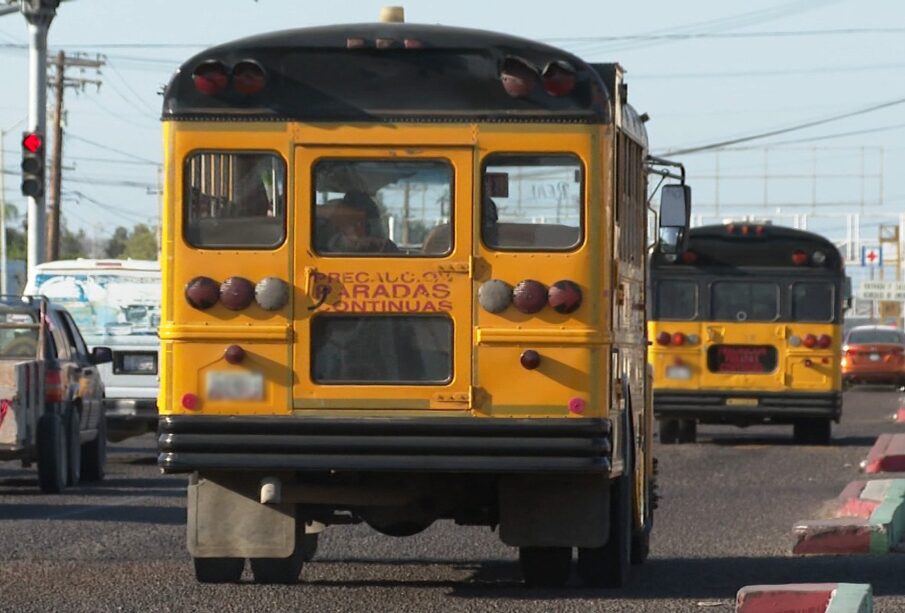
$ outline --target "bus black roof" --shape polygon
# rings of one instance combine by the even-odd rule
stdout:
[[[838,271],[845,266],[840,252],[832,242],[820,234],[788,227],[752,222],[735,222],[730,224],[711,225],[692,228],[689,232],[686,250],[695,254],[694,267],[780,267],[797,268],[792,259],[792,252],[802,250],[810,257],[814,251],[822,251],[826,257],[825,263],[817,268]],[[683,266],[681,257],[675,262],[670,261],[662,254],[656,253],[652,259],[652,264],[661,269]],[[814,270],[815,266],[808,266],[808,270]]]
[[[164,94],[163,119],[214,119],[329,121],[526,121],[604,123],[611,119],[610,94],[596,71],[578,57],[552,46],[504,34],[456,27],[395,23],[370,23],[305,28],[263,34],[212,47],[187,60],[171,80]],[[519,59],[541,70],[552,62],[568,62],[576,72],[576,86],[570,95],[551,96],[539,86],[525,98],[510,97],[501,86],[500,71],[503,61],[510,58]],[[196,91],[191,74],[201,62],[217,61],[229,68],[241,60],[255,60],[268,74],[268,84],[262,92],[247,97],[230,90],[213,97]],[[367,48],[346,48],[349,38],[367,40]],[[390,48],[375,48],[377,38],[395,41]],[[418,40],[422,48],[404,48],[403,40]]]

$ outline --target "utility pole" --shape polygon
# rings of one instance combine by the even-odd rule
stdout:
[[[29,80],[28,131],[44,134],[46,126],[46,75],[47,53],[47,34],[60,0],[21,0],[19,7],[28,23],[29,37]],[[34,267],[43,260],[44,200],[43,192],[33,196],[27,196],[27,274],[29,278],[33,276]]]
[[[64,92],[66,87],[84,88],[86,84],[93,84],[100,88],[100,81],[89,79],[70,79],[65,76],[66,68],[71,67],[99,69],[105,63],[100,59],[90,60],[80,56],[68,57],[61,50],[53,63],[55,70],[53,85],[56,98],[54,118],[53,156],[51,161],[49,213],[50,217],[47,224],[46,257],[48,261],[58,260],[60,256],[60,235],[63,133],[62,123],[64,103]]]

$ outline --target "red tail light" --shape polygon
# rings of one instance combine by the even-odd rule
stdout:
[[[230,310],[238,311],[246,308],[251,304],[254,299],[254,285],[248,280],[242,277],[236,276],[229,278],[222,283],[220,287],[220,302]]]
[[[517,284],[513,290],[513,306],[522,313],[529,314],[535,313],[541,310],[547,302],[548,298],[547,293],[547,289],[544,285],[537,281],[528,279],[524,280]]]
[[[681,332],[677,332],[672,335],[672,343],[677,346],[683,345],[685,341],[685,335]]]
[[[807,255],[804,251],[800,249],[795,249],[792,254],[792,260],[793,264],[798,265],[803,265],[807,263],[808,259]]]
[[[806,334],[803,339],[803,345],[808,348],[814,348],[817,343],[817,337],[812,334]]]
[[[536,70],[520,59],[514,58],[507,58],[504,62],[502,67],[500,76],[503,87],[508,94],[513,97],[524,97],[531,93],[538,81],[538,76]]]
[[[263,68],[256,62],[250,60],[246,60],[237,63],[233,69],[233,89],[242,94],[247,95],[251,95],[257,93],[263,89],[266,83],[266,78]]]
[[[817,339],[817,346],[822,349],[829,348],[832,342],[832,338],[829,335],[823,334]]]
[[[575,86],[576,77],[574,69],[566,61],[557,61],[549,64],[543,72],[542,77],[544,90],[549,94],[555,96],[562,96],[570,94]]]
[[[65,401],[65,391],[62,378],[61,370],[48,368],[45,372],[45,401],[48,403],[58,403]]]
[[[196,89],[200,92],[207,95],[216,95],[225,90],[229,79],[229,75],[226,66],[217,61],[207,61],[199,65],[195,70],[193,74],[193,81]]]
[[[668,346],[671,342],[672,338],[668,332],[663,331],[658,334],[656,338],[657,343],[664,346]]]

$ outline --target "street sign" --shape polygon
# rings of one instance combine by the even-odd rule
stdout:
[[[881,267],[883,263],[882,251],[879,246],[862,246],[861,259],[861,265],[868,267]]]
[[[901,301],[905,300],[905,282],[887,281],[862,281],[856,294],[856,297],[867,300],[878,300]]]

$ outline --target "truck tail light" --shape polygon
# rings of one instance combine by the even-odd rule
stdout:
[[[48,403],[59,403],[64,401],[65,397],[65,389],[63,383],[62,374],[59,369],[49,368],[45,372],[45,401]]]

